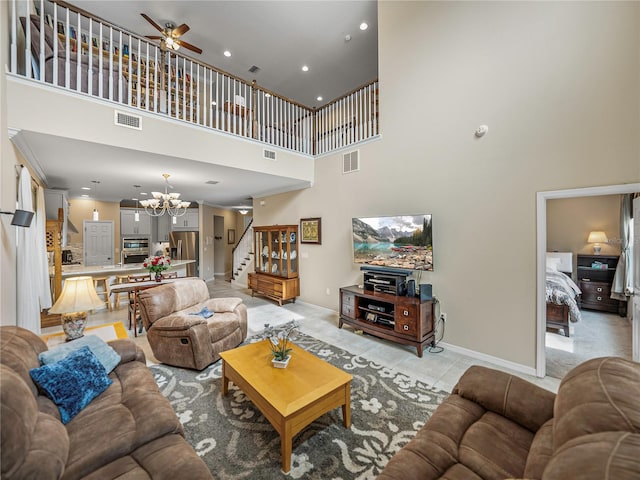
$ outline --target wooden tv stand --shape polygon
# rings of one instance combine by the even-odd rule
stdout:
[[[434,345],[434,305],[432,300],[421,301],[419,297],[398,296],[382,292],[366,291],[356,286],[340,288],[340,311],[339,328],[346,324],[356,329],[381,338],[395,342],[416,347],[418,356],[422,357],[424,347],[428,345]]]

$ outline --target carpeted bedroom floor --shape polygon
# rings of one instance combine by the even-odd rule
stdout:
[[[624,317],[613,314],[587,310],[581,310],[581,322],[570,323],[570,338],[557,333],[546,332],[546,372],[548,377],[561,378],[570,370],[578,364],[591,358],[606,356],[618,356],[632,360],[632,334],[631,323]]]

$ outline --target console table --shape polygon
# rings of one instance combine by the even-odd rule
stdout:
[[[424,347],[428,345],[434,345],[434,305],[432,300],[421,301],[419,297],[399,296],[382,292],[364,290],[356,286],[340,288],[340,310],[339,329],[345,324],[367,333],[393,342],[416,347],[418,356],[422,357]]]

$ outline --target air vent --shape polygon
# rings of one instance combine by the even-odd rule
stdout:
[[[219,183],[219,181],[211,180],[207,181],[204,183],[210,185],[215,185]]]
[[[350,173],[357,171],[359,171],[359,150],[356,150],[351,152],[343,154],[343,174]]]
[[[265,149],[263,151],[263,157],[267,159],[275,161],[276,159],[276,153],[277,152]]]
[[[114,120],[116,125],[139,130],[142,130],[142,117],[125,113],[118,111],[114,111]]]
[[[261,69],[257,66],[254,65],[250,67],[248,71],[252,73],[255,73],[259,71]]]

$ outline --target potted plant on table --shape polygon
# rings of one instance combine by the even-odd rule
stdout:
[[[294,319],[276,332],[276,329],[268,324],[265,324],[264,338],[268,338],[273,357],[272,362],[274,367],[279,368],[286,368],[291,357],[290,353],[292,350],[289,343],[291,339],[295,337],[299,330],[299,325]]]
[[[171,268],[171,261],[169,257],[165,256],[152,256],[145,259],[143,266],[145,268],[151,273],[153,273],[157,282],[160,282],[162,279],[162,272]]]

